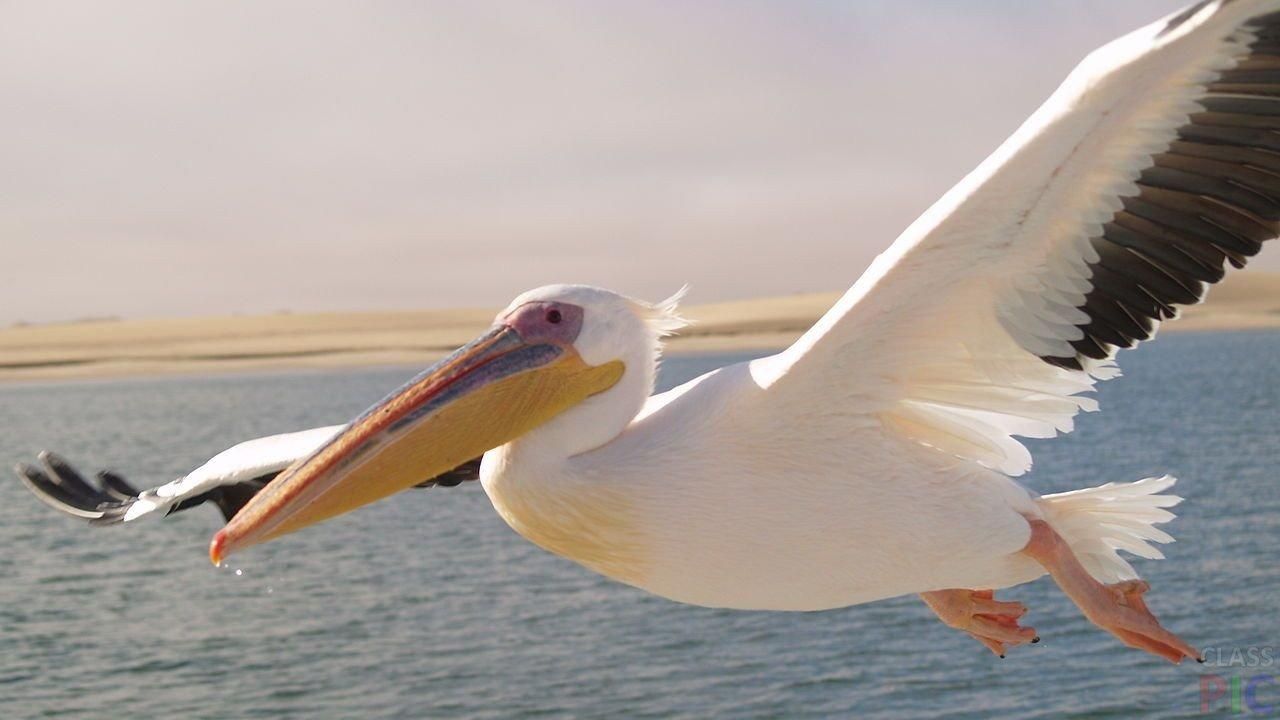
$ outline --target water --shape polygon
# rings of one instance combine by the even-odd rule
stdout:
[[[0,717],[404,717],[928,717],[1195,716],[1200,712],[1200,673],[1248,678],[1280,669],[1215,667],[1240,650],[1280,647],[1280,491],[1274,466],[1280,454],[1280,334],[1171,335],[1122,358],[1127,378],[1103,386],[1103,413],[1083,417],[1072,437],[1036,443],[1037,469],[1027,482],[1042,493],[1172,471],[1187,502],[1180,507],[1167,562],[1137,561],[1154,586],[1151,603],[1167,624],[1210,651],[1211,666],[1173,667],[1124,647],[1090,626],[1047,580],[1002,593],[1027,603],[1043,641],[997,660],[967,637],[941,626],[914,597],[836,611],[797,614],[723,611],[678,605],[602,579],[524,542],[499,521],[479,486],[416,491],[234,558],[229,569],[215,570],[206,560],[207,540],[222,522],[213,508],[127,528],[95,529],[52,513],[7,476],[0,483]],[[137,482],[163,482],[239,439],[348,419],[413,372],[390,370],[12,386],[0,388],[0,457],[6,464],[51,447],[86,467],[113,466]],[[739,357],[669,359],[662,377],[667,386]],[[1280,705],[1280,686],[1262,684],[1254,701]]]

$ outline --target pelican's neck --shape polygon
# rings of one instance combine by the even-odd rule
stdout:
[[[656,338],[651,346],[623,358],[624,370],[621,378],[614,386],[589,398],[523,436],[493,451],[508,463],[545,472],[563,465],[568,459],[602,447],[618,437],[636,417],[653,391],[659,353]]]
[[[614,579],[636,585],[644,574],[647,562],[634,517],[633,504],[628,488],[574,472],[574,459],[606,446],[624,431],[640,411],[652,391],[656,369],[656,340],[651,351],[638,357],[624,358],[625,369],[619,383],[570,409],[522,437],[485,454],[480,471],[481,482],[495,509],[513,529],[540,547],[573,560]]]

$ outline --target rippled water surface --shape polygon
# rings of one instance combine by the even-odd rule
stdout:
[[[747,613],[681,606],[602,579],[522,541],[493,513],[480,487],[415,491],[247,553],[228,569],[211,569],[204,550],[221,517],[209,508],[127,528],[95,529],[52,513],[6,475],[0,483],[0,717],[483,717],[926,717],[1195,716],[1200,712],[1201,672],[1248,679],[1280,668],[1172,667],[1128,649],[1092,628],[1047,580],[1004,593],[1028,603],[1044,643],[1015,650],[1004,662],[934,620],[915,597],[820,613]],[[1137,563],[1154,586],[1151,602],[1166,623],[1225,664],[1232,651],[1280,647],[1280,334],[1170,335],[1121,359],[1127,378],[1103,386],[1103,412],[1082,418],[1074,435],[1036,444],[1037,466],[1027,484],[1044,493],[1171,471],[1185,497],[1166,561]],[[413,373],[389,370],[0,387],[0,459],[7,464],[53,447],[83,466],[115,468],[148,485],[176,477],[214,452],[245,438],[346,420]],[[741,357],[669,359],[662,376],[666,386]],[[1280,705],[1280,685],[1255,683],[1255,703]]]

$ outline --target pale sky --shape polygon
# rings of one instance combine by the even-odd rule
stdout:
[[[0,2],[0,324],[94,316],[145,316],[502,305],[522,290],[549,282],[588,282],[655,300],[690,282],[694,302],[847,287],[917,214],[997,146],[1054,88],[1086,51],[1183,5],[1184,0],[983,0],[976,2],[773,0],[518,2],[141,1],[83,2]],[[1280,270],[1280,253],[1272,249],[1255,266]]]

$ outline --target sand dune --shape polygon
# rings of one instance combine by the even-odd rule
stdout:
[[[247,370],[412,364],[424,365],[474,336],[492,320],[494,309],[453,309],[420,311],[289,314],[262,316],[92,321],[0,328],[0,381],[66,379]],[[671,342],[670,352],[679,353],[783,348],[805,330],[837,299],[840,293],[821,293],[688,306],[686,313],[696,323]],[[1239,273],[1214,290],[1208,303],[1187,310],[1183,318],[1165,325],[1164,332],[1280,328],[1280,273]]]

